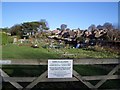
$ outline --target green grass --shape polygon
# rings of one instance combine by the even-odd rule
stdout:
[[[46,69],[47,71],[47,66],[29,66],[19,65],[15,66],[17,65],[12,65],[8,66],[2,66],[2,69],[6,72],[8,72],[6,73],[13,77],[23,77],[27,76],[28,78],[28,76],[32,77],[36,77],[43,73]]]
[[[5,45],[13,42],[13,37],[11,36],[9,36],[5,33],[7,32],[1,32],[0,30],[0,45]]]
[[[108,73],[109,72],[105,70],[100,68],[97,68],[91,65],[75,65],[74,68],[80,75],[88,76],[89,74],[89,76],[96,75],[104,75]]]
[[[117,54],[112,53],[108,51],[95,51],[91,50],[77,49],[66,49],[67,52],[73,54],[75,54],[73,58],[119,58],[119,55]],[[70,55],[69,58],[72,58]]]
[[[119,55],[109,52],[105,51],[102,52],[101,50],[101,52],[89,50],[77,49],[65,49],[67,48],[59,49],[52,49],[42,48],[41,46],[38,48],[33,48],[29,46],[19,46],[16,44],[17,45],[11,44],[6,44],[8,45],[3,45],[2,50],[2,58],[5,59],[49,59],[64,58],[119,58]],[[75,54],[72,56],[66,56],[64,57],[61,55],[65,53],[71,54]]]
[[[5,32],[1,32],[1,35],[0,35],[2,39],[1,43],[2,41],[2,45],[4,45],[8,43],[8,37],[6,33]]]
[[[2,58],[5,59],[43,59],[54,58],[58,58],[58,54],[54,52],[48,51],[48,50],[41,47],[39,48],[34,48],[26,46],[21,46],[10,44],[8,45],[3,46],[2,54]]]

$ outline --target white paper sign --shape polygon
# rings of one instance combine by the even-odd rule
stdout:
[[[73,60],[48,60],[48,78],[72,78],[73,66]]]

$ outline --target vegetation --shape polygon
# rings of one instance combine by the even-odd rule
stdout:
[[[45,49],[40,47],[39,49],[31,48],[33,47],[24,46],[20,46],[9,44],[10,45],[3,46],[3,48],[2,57],[8,59],[44,59],[53,58],[57,58],[58,56],[56,53],[51,51],[52,52],[47,52],[49,51]]]
[[[1,33],[0,38],[1,36],[1,45],[5,45],[11,43],[13,43],[13,37],[12,36],[8,36],[6,32],[0,32]]]
[[[107,22],[102,25],[97,25],[97,26],[93,24],[88,27],[88,30],[93,31],[97,29],[102,30],[102,29],[106,29],[107,30],[107,34],[106,34],[108,42],[109,41],[120,41],[120,30],[117,28],[119,27],[117,27],[111,23]],[[106,38],[106,37],[105,36],[105,38]]]
[[[30,43],[22,43],[22,44],[18,42],[19,43],[13,44],[13,40],[14,36],[10,36],[6,34],[8,33],[3,32],[1,33],[2,35],[2,55],[3,59],[47,59],[52,58],[50,59],[57,58],[120,58],[119,53],[115,53],[111,52],[107,49],[106,49],[99,47],[91,47],[78,49],[74,48],[69,48],[69,45],[68,47],[63,45],[61,48],[56,48],[58,49],[51,47],[53,48],[49,48],[49,45],[47,43],[51,43],[49,42],[46,43],[46,37],[44,39],[40,39],[39,43],[38,44],[39,48],[32,48]],[[73,55],[68,55],[71,54]],[[57,46],[57,43],[56,44]],[[64,55],[65,54],[67,55]]]
[[[49,27],[47,27],[46,22],[47,21],[43,21],[43,20],[39,22],[38,21],[30,22],[25,22],[21,24],[17,24],[11,27],[10,30],[11,35],[20,35],[20,36],[25,32],[29,32],[38,31],[38,29],[43,30],[49,30]]]
[[[66,48],[62,49],[53,49],[55,48],[51,49],[49,48],[47,49],[43,48],[39,45],[41,47],[37,48],[33,48],[29,46],[30,47],[26,46],[21,46],[10,44],[6,45],[5,46],[4,44],[3,49],[2,55],[3,59],[45,59],[52,58],[50,59],[57,58],[118,58],[119,56],[119,55],[105,51],[97,51],[82,49],[71,49],[73,48],[69,49]],[[67,56],[62,55],[66,53],[67,54],[74,54],[69,56],[65,55]]]
[[[2,38],[0,45],[1,48],[2,46],[2,58],[5,59],[46,59],[44,60],[51,59],[57,59],[61,58],[66,59],[87,58],[120,58],[120,53],[115,53],[111,52],[109,48],[107,49],[103,47],[98,45],[85,47],[80,48],[76,48],[64,43],[61,46],[57,41],[48,38],[49,33],[43,32],[44,29],[47,30],[50,28],[47,25],[45,20],[41,20],[40,22],[23,22],[25,23],[15,25],[10,28],[3,28],[0,36],[0,38]],[[46,70],[48,68],[45,66],[21,66],[17,65],[19,66],[3,66],[3,70],[9,74],[11,76],[38,76]],[[88,28],[91,32],[97,30],[95,29],[99,29],[98,32],[102,29],[106,29],[107,31],[106,37],[102,37],[102,39],[110,41],[120,41],[119,35],[120,37],[120,32],[119,30],[114,28],[111,23],[104,23],[106,24],[95,26],[96,25],[92,25]],[[97,75],[104,74],[104,75],[108,73],[108,71],[88,65],[84,66],[85,65],[76,65],[78,66],[74,66],[74,70],[75,70],[82,75]],[[35,33],[39,32],[39,29],[42,33],[42,35],[37,34],[38,36],[37,38],[32,36],[33,42],[32,42],[25,41],[21,43],[19,40],[17,43],[13,43],[14,36],[19,37],[18,39],[22,39],[20,38],[25,34],[23,33],[35,32]],[[104,84],[101,88],[112,88],[112,86],[120,88],[118,84],[120,81],[117,80],[115,81],[110,80]],[[51,87],[60,88],[54,83],[47,84],[43,83],[44,84],[40,85],[39,84],[34,87],[38,88],[47,88]],[[82,83],[70,82],[69,85],[72,88],[87,88]],[[61,27],[62,28],[57,28],[57,30],[63,30],[67,28],[68,32],[69,31],[66,24],[62,24]],[[85,41],[86,37],[87,39],[88,37],[83,35],[82,39],[81,37],[77,38],[81,42]],[[68,88],[68,84],[64,83],[61,83],[59,86],[64,87]],[[3,88],[7,90],[7,87],[13,87],[5,83],[4,85],[3,83]],[[31,46],[35,46],[33,45],[37,44],[38,48],[31,47]],[[51,43],[53,44],[54,42],[54,44],[51,48]],[[6,34],[8,33],[11,33],[11,35]],[[24,83],[23,86],[28,84]],[[96,82],[91,82],[93,83],[97,82],[95,81]]]

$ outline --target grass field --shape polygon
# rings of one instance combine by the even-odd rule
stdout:
[[[38,48],[33,48],[29,46],[20,46],[12,44],[6,44],[8,45],[3,45],[2,50],[2,58],[5,59],[46,59],[50,58],[48,59],[63,58],[119,58],[119,55],[105,51],[100,51],[102,52],[89,50],[77,49],[68,49],[64,48],[60,49],[49,49],[51,48],[46,49],[41,47],[41,46]],[[70,54],[74,54],[71,56],[63,56],[64,53]]]
[[[10,44],[8,45],[3,46],[3,48],[2,55],[3,59],[42,59],[53,58],[57,58],[58,56],[59,55],[55,52],[51,52],[53,51],[49,52],[47,52],[49,51],[43,48],[34,48],[26,46],[19,46],[11,44]]]

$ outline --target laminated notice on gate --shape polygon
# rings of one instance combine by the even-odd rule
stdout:
[[[68,60],[70,59],[65,60],[67,59],[63,60],[58,60],[60,59],[56,60],[48,60],[48,78],[72,78],[73,66],[73,60]]]

